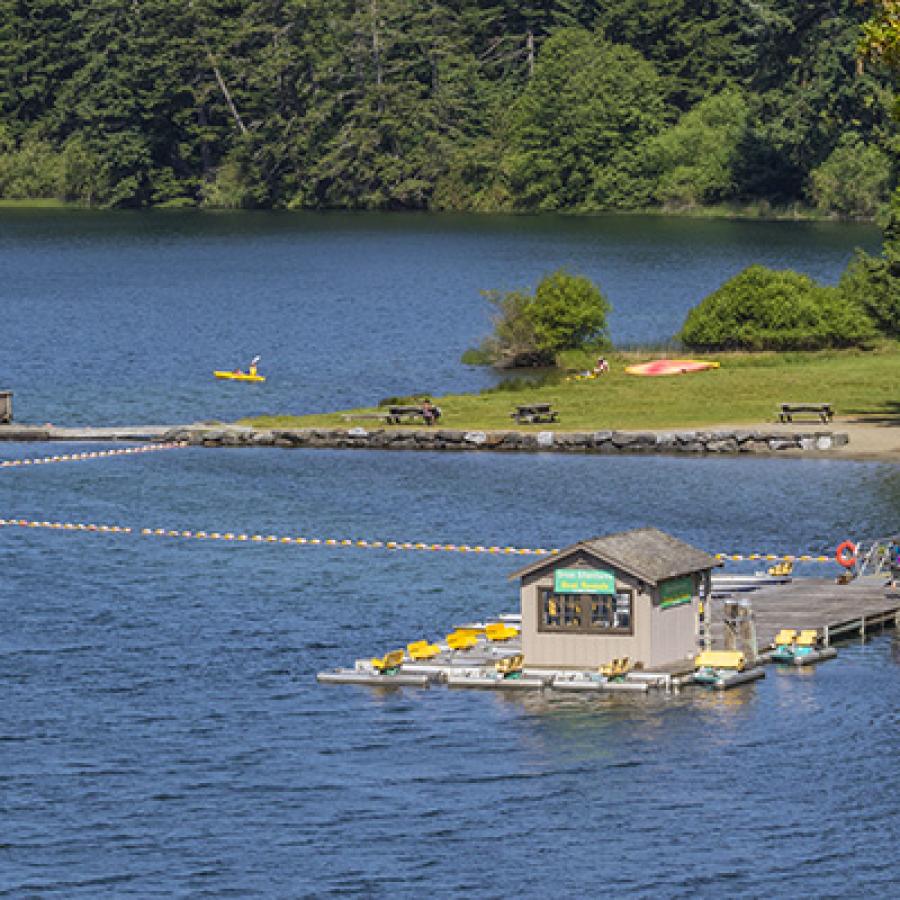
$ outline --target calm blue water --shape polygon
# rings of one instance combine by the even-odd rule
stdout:
[[[900,775],[900,645],[892,633],[847,648],[816,672],[774,672],[754,686],[733,693],[588,699],[316,686],[314,673],[516,607],[511,558],[197,542],[0,527],[0,896],[135,896],[586,897],[613,893],[647,897],[894,896],[898,811],[892,786]],[[652,341],[673,332],[690,304],[751,261],[795,267],[832,282],[856,243],[874,246],[874,231],[839,227],[620,219],[1,214],[0,285],[4,330],[0,383],[15,389],[18,418],[67,422],[166,422],[276,410],[308,411],[423,388],[438,392],[481,387],[490,376],[457,364],[458,354],[488,327],[480,288],[525,286],[560,263],[597,278],[617,306],[612,328],[619,340]],[[711,551],[821,551],[843,538],[900,531],[900,466],[829,461],[414,454],[367,452],[187,449],[0,472],[0,517],[298,535],[546,546],[651,523]],[[208,372],[263,352],[271,379],[260,392],[213,382]],[[0,457],[42,456],[60,447],[0,444]]]
[[[494,380],[489,372],[459,364],[460,355],[490,331],[488,306],[480,290],[533,288],[541,276],[562,266],[595,279],[612,303],[611,332],[618,343],[659,342],[677,332],[689,308],[750,263],[796,268],[826,282],[835,282],[858,244],[874,251],[881,239],[876,228],[843,224],[706,221],[633,216],[543,217],[162,212],[158,213],[41,212],[0,210],[0,306],[3,328],[0,386],[15,390],[17,414],[22,421],[85,424],[173,423],[277,411],[297,413],[372,404],[387,396],[480,389]],[[257,353],[270,380],[261,386],[215,382],[211,370],[244,365]]]
[[[515,608],[515,589],[505,576],[521,562],[497,557],[224,544],[0,528],[0,677],[4,701],[0,706],[0,888],[15,896],[183,895],[584,897],[612,892],[651,897],[893,894],[898,817],[893,783],[900,774],[900,645],[892,634],[842,649],[839,659],[811,673],[771,671],[763,683],[722,696],[695,693],[639,699],[508,697],[434,689],[391,692],[315,685],[314,672],[448,630],[460,621]],[[900,468],[891,465],[824,461],[635,459],[314,451],[186,450],[0,472],[3,515],[174,528],[234,529],[296,535],[495,542],[542,546],[651,522],[709,550],[822,549],[847,533],[883,533],[896,525],[900,499]],[[48,448],[6,445],[3,455],[30,455]]]

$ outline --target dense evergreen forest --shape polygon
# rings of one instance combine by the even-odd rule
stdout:
[[[745,204],[813,207],[842,216],[874,216],[896,185],[899,149],[892,76],[884,60],[858,56],[862,24],[878,4],[846,0],[418,0],[0,0],[0,198],[54,197],[90,205],[495,210],[583,210]]]

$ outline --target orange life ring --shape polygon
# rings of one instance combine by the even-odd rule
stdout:
[[[855,565],[857,560],[857,547],[851,540],[845,540],[836,548],[836,560],[843,568],[850,569]]]

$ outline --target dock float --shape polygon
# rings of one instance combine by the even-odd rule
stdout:
[[[165,436],[174,430],[169,426],[112,426],[108,427],[86,426],[60,427],[49,423],[38,425],[10,423],[0,425],[0,441],[21,442],[94,442],[98,443],[127,441],[128,442],[160,442],[168,440]]]
[[[834,640],[858,637],[862,639],[896,626],[900,617],[900,591],[887,588],[884,576],[864,576],[844,585],[824,578],[796,578],[788,584],[765,586],[751,594],[759,656],[766,657],[775,646],[775,639],[782,629],[815,630],[823,647],[828,648]],[[711,632],[713,649],[725,647],[725,632],[723,618],[723,604],[715,601],[711,606],[712,617]],[[828,653],[824,658],[833,658]]]
[[[798,669],[834,658],[833,638],[859,635],[864,639],[875,628],[895,627],[900,616],[900,592],[886,588],[883,576],[861,576],[846,584],[819,578],[800,578],[759,588],[751,597],[716,599],[712,585],[712,570],[722,565],[718,559],[657,529],[643,528],[587,539],[537,559],[507,576],[519,581],[520,616],[507,615],[458,627],[439,642],[420,639],[378,657],[357,661],[353,669],[340,669],[318,676],[323,683],[399,684],[407,677],[417,686],[440,682],[454,688],[596,694],[679,690],[690,687],[723,691],[742,687],[765,677],[764,663],[782,663]]]
[[[412,687],[425,688],[429,686],[434,679],[432,675],[401,671],[395,674],[383,674],[372,671],[368,671],[353,669],[337,669],[333,671],[321,672],[317,674],[317,682],[331,684],[352,684],[381,687]]]
[[[745,654],[732,650],[711,650],[700,653],[695,660],[696,670],[693,679],[696,684],[708,686],[720,690],[725,690],[763,678],[765,674],[762,668],[747,665]]]

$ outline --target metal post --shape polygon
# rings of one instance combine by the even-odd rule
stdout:
[[[712,626],[711,615],[712,594],[711,583],[711,571],[706,571],[704,575],[704,595],[703,599],[704,607],[703,617],[704,623],[704,650],[709,651],[712,649],[712,637],[711,630]]]

